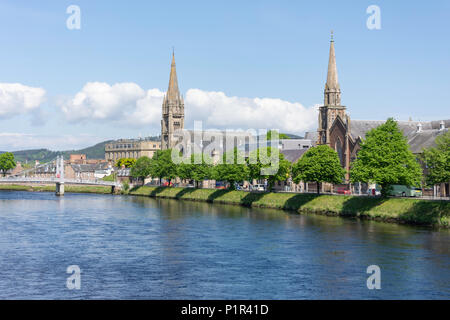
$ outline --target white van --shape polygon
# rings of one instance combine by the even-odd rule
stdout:
[[[257,184],[252,186],[252,190],[255,191],[264,192],[265,190],[265,185],[261,184]]]

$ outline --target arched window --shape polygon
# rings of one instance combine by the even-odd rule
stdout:
[[[340,139],[341,138],[338,138],[335,145],[335,149],[338,154],[340,161],[342,166],[344,166],[343,149],[342,143]]]

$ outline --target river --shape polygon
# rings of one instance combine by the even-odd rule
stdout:
[[[267,209],[250,209],[244,207],[128,196],[69,194],[59,198],[50,193],[0,192],[0,299],[446,299],[450,298],[450,231],[340,218],[297,214]],[[369,265],[378,265],[381,271],[381,290],[368,290],[366,282],[369,276],[366,272]],[[67,266],[77,265],[81,270],[79,291],[67,289]]]

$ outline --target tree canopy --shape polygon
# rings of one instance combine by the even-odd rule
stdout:
[[[152,159],[146,156],[144,156],[137,159],[136,163],[132,166],[131,171],[131,176],[137,179],[144,181],[146,177],[148,177],[151,173],[152,163]]]
[[[235,148],[234,150],[224,154],[222,163],[215,166],[213,175],[215,180],[222,181],[226,181],[230,184],[230,188],[233,189],[235,188],[235,182],[240,182],[248,179],[249,171],[242,153]]]
[[[351,170],[351,180],[354,182],[374,182],[381,185],[383,197],[387,195],[391,185],[404,185],[411,186],[420,184],[422,174],[420,166],[415,157],[411,152],[406,138],[400,130],[396,122],[391,117],[383,124],[367,132],[366,137],[361,143],[357,158],[353,163]]]
[[[118,160],[117,159],[116,166],[117,167],[121,168],[119,167],[125,166],[125,168],[129,168],[133,167],[133,166],[136,162],[137,161],[133,158],[122,158]]]
[[[267,179],[268,183],[268,190],[271,190],[277,181],[284,181],[288,179],[291,167],[291,163],[284,158],[283,154],[281,154],[277,148],[269,147],[262,148],[252,151],[247,161],[249,170],[249,178],[258,180]]]
[[[290,139],[289,136],[283,133],[278,133],[278,139]],[[274,131],[275,130],[270,130],[267,132],[266,139],[267,140],[272,140],[272,135]]]
[[[336,184],[342,183],[345,176],[345,171],[342,167],[337,152],[326,145],[319,145],[308,150],[294,165],[292,171],[293,181],[298,184],[300,181],[309,182],[317,182],[317,191],[319,194],[319,183],[326,182]]]
[[[5,176],[7,171],[8,171],[15,168],[16,166],[16,164],[13,153],[7,152],[0,155],[0,172]]]
[[[450,181],[450,131],[448,131],[441,135],[436,138],[436,146],[425,150],[422,155],[422,159],[426,166],[426,183],[429,185],[433,185],[441,183]]]
[[[150,175],[153,177],[157,177],[161,180],[163,178],[169,180],[169,186],[171,180],[176,178],[177,174],[177,165],[172,160],[172,152],[171,148],[166,150],[158,150],[153,156],[151,164]]]
[[[196,155],[192,154],[190,163],[183,163],[183,162],[178,165],[177,172],[180,179],[186,179],[186,180],[190,179],[194,180],[197,188],[198,182],[212,178],[212,162],[207,155],[201,154]],[[200,163],[195,163],[195,158],[200,159]]]

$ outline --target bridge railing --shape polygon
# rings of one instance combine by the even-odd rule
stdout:
[[[44,182],[58,183],[77,184],[101,185],[108,186],[119,186],[122,184],[118,182],[113,182],[100,180],[96,179],[95,180],[77,179],[62,179],[54,177],[47,178],[33,177],[10,177],[6,178],[0,178],[0,182],[4,183],[19,182],[33,182],[37,183]]]

